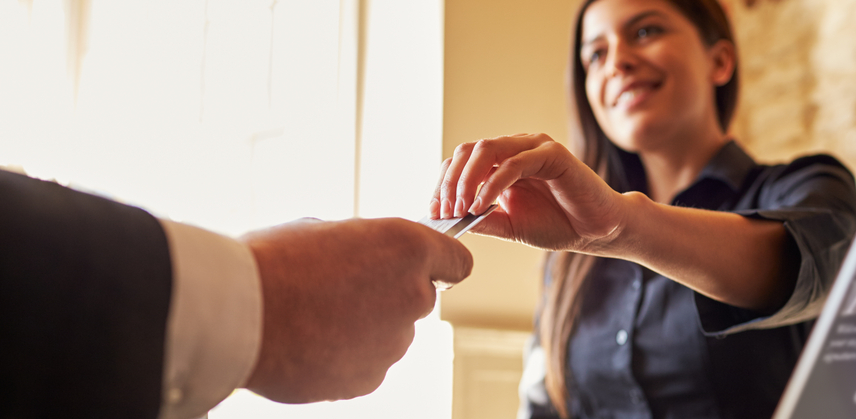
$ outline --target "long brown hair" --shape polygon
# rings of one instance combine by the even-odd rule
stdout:
[[[546,361],[546,389],[554,406],[563,418],[568,418],[567,401],[569,396],[566,382],[570,375],[567,366],[569,339],[575,327],[580,306],[579,296],[596,259],[592,256],[567,252],[548,253],[545,286],[545,297],[541,307],[537,330]],[[602,177],[612,188],[620,192],[627,192],[631,187],[625,172],[631,165],[641,169],[641,162],[636,155],[621,150],[608,139],[596,121],[585,92],[585,72],[580,58],[581,50],[582,19],[587,9],[595,0],[586,0],[581,7],[575,20],[570,61],[571,148],[575,155]],[[666,0],[693,23],[705,44],[710,47],[720,40],[727,40],[734,44],[733,34],[725,13],[717,0]],[[718,120],[723,131],[727,131],[737,104],[739,79],[736,65],[731,80],[726,84],[716,88],[715,96]]]

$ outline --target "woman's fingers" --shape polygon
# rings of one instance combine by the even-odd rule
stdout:
[[[440,204],[441,187],[445,178],[446,173],[452,162],[452,158],[445,159],[440,167],[440,174],[429,204],[429,219],[439,219],[441,216],[440,212],[441,202]]]
[[[472,205],[469,212],[480,213],[504,191],[521,179],[530,178],[541,180],[551,180],[561,175],[569,166],[566,158],[570,153],[561,145],[551,140],[549,141],[537,141],[537,143],[528,143],[529,147],[512,151],[516,151],[511,156],[504,158],[497,168],[487,177]],[[471,161],[475,160],[475,151],[473,157]],[[565,162],[564,166],[559,162]]]
[[[468,212],[476,214],[483,212],[499,195],[505,189],[511,186],[518,179],[544,172],[545,164],[556,162],[548,153],[569,154],[567,150],[544,134],[518,134],[462,144],[457,147],[453,157],[445,161],[441,167],[441,175],[429,206],[429,215],[432,219],[443,218],[462,217]],[[483,182],[490,187],[479,192],[479,187]],[[497,172],[501,175],[498,179]]]
[[[499,207],[490,214],[481,222],[472,228],[470,232],[483,235],[498,237],[506,239],[513,240],[513,230],[508,215],[503,208]]]
[[[581,238],[594,239],[614,230],[622,217],[615,204],[618,194],[567,149],[544,134],[499,137],[459,146],[453,158],[443,163],[441,179],[431,204],[431,214],[443,219],[465,215],[466,211],[475,214],[483,213],[497,199],[502,206],[471,231],[504,238],[551,250],[573,250],[582,245]]]
[[[473,143],[464,143],[457,146],[449,166],[442,177],[440,188],[440,218],[451,218],[455,216],[456,210],[457,184],[467,162],[470,158],[473,148]]]
[[[496,198],[501,190],[495,194],[488,196],[480,193],[476,196],[480,184],[488,179],[495,167],[502,167],[508,159],[545,144],[554,142],[549,136],[542,134],[531,135],[519,134],[519,135],[487,139],[472,143],[469,157],[458,179],[456,191],[456,208],[461,208],[461,217],[468,211],[475,214],[483,212]]]

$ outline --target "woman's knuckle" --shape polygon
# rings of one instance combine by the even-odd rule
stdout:
[[[514,156],[507,159],[504,164],[506,168],[516,172],[517,171],[521,170],[524,164],[523,159],[519,156]]]
[[[467,154],[472,150],[473,144],[471,143],[463,143],[458,145],[455,149],[454,154],[456,156],[461,156]]]
[[[442,180],[441,185],[441,190],[442,192],[447,194],[451,192],[455,187],[458,183],[452,179],[447,177]]]
[[[542,148],[543,146],[547,151],[552,152],[561,151],[565,149],[560,143],[553,141],[552,141],[542,144]]]
[[[456,185],[457,188],[459,193],[460,193],[467,183],[471,175],[467,173],[462,173],[460,176]]]
[[[477,151],[482,151],[490,147],[490,146],[493,141],[490,139],[483,139],[476,141],[473,148],[475,153]]]
[[[537,140],[544,143],[553,143],[554,141],[550,136],[545,133],[538,133],[533,136],[533,137]]]

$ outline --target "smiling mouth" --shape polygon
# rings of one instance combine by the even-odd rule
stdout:
[[[649,82],[651,83],[641,83],[635,84],[618,95],[614,102],[613,107],[629,108],[635,105],[642,101],[650,93],[658,89],[661,85],[661,83]]]

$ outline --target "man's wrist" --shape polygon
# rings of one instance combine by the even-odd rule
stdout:
[[[262,305],[260,284],[255,261],[248,247],[236,240],[194,227],[165,220],[160,220],[168,238],[173,268],[173,290],[167,327],[162,403],[160,417],[164,419],[200,416],[225,398],[236,388],[244,384],[256,362],[261,338]]]

